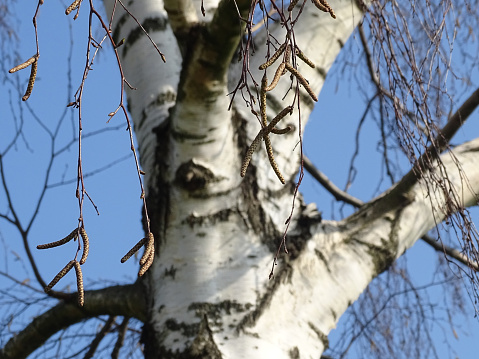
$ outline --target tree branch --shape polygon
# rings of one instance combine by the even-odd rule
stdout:
[[[181,49],[184,50],[190,28],[199,22],[196,10],[191,0],[164,0],[164,7],[168,15],[168,17],[171,27]]]
[[[113,286],[98,290],[85,292],[85,305],[81,308],[77,306],[75,296],[72,296],[71,300],[61,302],[49,310],[32,320],[32,322],[20,332],[10,339],[0,351],[0,358],[5,359],[11,358],[14,359],[25,358],[39,347],[53,335],[57,332],[81,321],[101,315],[118,315],[132,317],[136,318],[141,321],[144,321],[146,317],[146,305],[143,293],[143,288],[141,282],[137,282],[131,285],[119,286]]]
[[[364,202],[343,191],[330,181],[328,177],[315,167],[308,157],[303,156],[303,161],[304,167],[327,191],[334,196],[336,200],[345,202],[358,208],[365,204]],[[452,258],[465,265],[472,268],[477,271],[479,271],[479,264],[457,249],[447,246],[442,243],[437,241],[428,235],[426,234],[420,238],[436,250],[445,253],[448,257]]]
[[[392,188],[390,192],[384,196],[388,198],[386,201],[393,202],[401,200],[404,196],[418,181],[421,177],[421,174],[429,169],[432,163],[439,158],[440,154],[448,147],[449,142],[458,130],[465,122],[470,115],[479,105],[479,87],[461,106],[449,119],[447,123],[438,133],[436,138],[432,139],[431,144],[417,160],[410,171]]]
[[[239,17],[246,17],[252,1],[242,0],[221,0],[211,22],[204,29],[200,29],[198,36],[198,41],[194,42],[194,46],[192,56],[186,60],[190,62],[185,69],[187,75],[183,84],[180,84],[180,88],[184,89],[187,96],[190,100],[205,101],[205,98],[215,98],[219,95],[225,95],[222,91],[226,86],[226,76],[231,60],[243,33],[244,25]]]
[[[463,264],[475,270],[475,271],[479,271],[479,264],[458,250],[457,249],[446,246],[441,242],[436,240],[430,236],[426,234],[420,238],[436,250],[443,253],[449,257],[454,259]]]
[[[101,329],[96,335],[92,342],[90,344],[89,348],[87,352],[84,356],[83,359],[92,359],[99,345],[104,338],[108,333],[115,322],[116,318],[116,316],[109,316],[107,320]]]
[[[329,178],[318,169],[314,165],[309,158],[303,155],[303,160],[304,168],[325,188],[328,192],[334,196],[336,200],[345,202],[354,206],[355,207],[360,207],[365,203],[337,187]]]

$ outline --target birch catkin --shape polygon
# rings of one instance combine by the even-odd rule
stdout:
[[[267,121],[266,106],[267,106],[266,99],[267,101],[266,89],[268,80],[266,74],[267,73],[265,73],[262,78],[260,93],[260,109],[262,125],[263,127],[267,126]]]
[[[289,12],[293,10],[294,6],[295,7],[299,0],[291,0],[289,7],[288,5],[288,10]]]
[[[121,258],[121,263],[123,263],[125,262],[134,254],[147,242],[147,238],[142,238],[126,255]]]
[[[145,249],[145,251],[142,257],[139,262],[142,267],[148,260],[151,255],[154,254],[154,238],[152,233],[150,232],[148,235],[147,243]]]
[[[36,57],[32,64],[30,76],[29,80],[25,94],[22,98],[23,101],[26,101],[30,96],[32,92],[36,77],[37,71],[37,66],[38,62]]]
[[[333,10],[329,4],[326,0],[312,0],[312,1],[316,7],[320,10],[324,12],[328,12],[332,18],[336,19],[336,16]]]
[[[47,249],[56,247],[64,244],[69,242],[72,239],[77,237],[78,235],[78,230],[76,229],[75,228],[72,232],[65,237],[57,241],[45,244],[37,245],[37,249]]]
[[[315,68],[315,66],[313,62],[308,58],[306,56],[300,49],[296,48],[295,51],[297,56],[304,62],[309,66],[312,68]]]
[[[276,128],[272,128],[271,130],[271,133],[281,135],[289,133],[292,129],[292,126],[289,125],[285,128],[280,129]]]
[[[306,90],[312,99],[316,102],[318,101],[317,97],[309,85],[309,84],[305,78],[300,74],[298,70],[296,70],[293,66],[289,64],[284,64],[286,65],[286,69],[289,71],[296,77]]]
[[[79,306],[83,306],[84,304],[84,289],[82,272],[81,270],[80,263],[76,261],[74,261],[74,265],[76,274],[77,282],[78,302]]]
[[[240,174],[243,178],[245,175],[253,154],[261,140],[265,135],[269,134],[277,123],[293,110],[293,106],[288,106],[279,113],[271,122],[268,126],[262,128],[253,141],[248,149],[244,158]]]
[[[283,74],[284,68],[285,70],[286,63],[282,62],[284,63],[281,63],[276,71],[273,79],[271,84],[270,85],[265,87],[265,91],[269,91],[273,90],[276,86],[280,79],[280,78]]]
[[[80,234],[82,238],[83,242],[83,251],[82,256],[80,260],[79,264],[82,265],[86,262],[89,252],[89,239],[85,230],[82,226],[80,229]]]
[[[44,290],[48,293],[58,282],[61,278],[62,278],[71,270],[74,265],[74,263],[77,261],[71,260],[54,278],[45,288]]]
[[[263,70],[272,65],[279,57],[282,54],[286,47],[286,43],[283,43],[278,49],[270,58],[269,60],[259,66],[259,70]]]
[[[264,134],[263,137],[266,146],[267,152],[268,157],[270,164],[278,178],[282,184],[286,184],[283,176],[279,169],[279,168],[274,158],[274,155],[272,147],[271,141],[267,134]]]
[[[68,15],[74,10],[78,8],[82,0],[76,0],[65,10],[65,14]]]
[[[140,269],[138,273],[139,278],[140,277],[143,276],[146,272],[151,266],[153,262],[154,258],[154,253],[152,252],[143,266]]]
[[[143,276],[146,272],[151,266],[154,260],[154,238],[153,234],[150,232],[148,234],[148,240],[143,257],[141,258],[140,263],[141,266],[139,271],[138,274],[139,277]]]
[[[37,57],[35,54],[34,56],[33,56],[21,64],[18,65],[9,70],[9,73],[13,73],[23,69],[31,65],[36,61]]]

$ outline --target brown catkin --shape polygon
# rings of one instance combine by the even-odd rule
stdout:
[[[267,134],[266,134],[264,135],[263,136],[263,140],[264,139],[267,151],[267,153],[270,164],[278,178],[281,182],[283,184],[285,184],[285,181],[274,158],[274,155],[272,147],[271,141]]]
[[[245,177],[246,171],[252,158],[252,156],[261,140],[264,134],[260,131],[253,141],[249,148],[248,149],[243,160],[243,162],[240,173],[241,177]]]
[[[68,15],[74,10],[78,8],[82,0],[76,0],[65,10],[65,14]]]
[[[289,7],[288,5],[288,10],[289,12],[293,10],[294,6],[295,7],[299,0],[291,0]]]
[[[34,56],[33,56],[21,64],[18,65],[9,70],[9,73],[13,73],[23,69],[31,65],[36,61],[37,57],[35,54]]]
[[[268,133],[273,131],[274,127],[285,115],[291,111],[291,107],[290,106],[281,111],[272,121],[267,127],[262,130],[265,143],[270,164],[281,183],[285,185],[285,181],[274,158],[274,155],[270,139],[267,136]]]
[[[140,277],[143,276],[150,267],[152,265],[154,258],[154,253],[155,252],[151,251],[150,255],[147,259],[145,263],[141,267],[138,273],[139,278]]]
[[[72,260],[57,274],[54,278],[45,288],[45,292],[49,292],[58,282],[58,281],[66,275],[71,269],[76,261]]]
[[[285,64],[284,62],[280,64],[276,71],[273,79],[270,85],[265,87],[265,91],[269,91],[273,90],[276,86],[280,79],[280,78],[283,74],[284,68],[285,70],[286,62]]]
[[[126,255],[122,257],[121,262],[122,263],[126,262],[134,254],[147,242],[147,238],[143,238],[131,249],[130,250]]]
[[[32,92],[36,77],[37,73],[37,66],[38,62],[36,58],[35,57],[35,61],[32,64],[30,76],[29,80],[25,94],[22,98],[23,101],[26,101],[30,96]]]
[[[317,8],[322,11],[330,13],[330,16],[335,19],[336,17],[336,16],[333,10],[329,4],[326,0],[312,0],[312,1]]]
[[[80,229],[80,234],[82,238],[83,242],[83,251],[82,256],[79,263],[82,265],[86,262],[89,252],[89,239],[85,230],[82,226]]]
[[[282,54],[286,47],[286,43],[283,43],[269,59],[264,63],[259,66],[259,70],[263,70],[272,65],[279,57]]]
[[[267,117],[266,110],[267,102],[266,104],[267,97],[265,87],[266,89],[267,85],[268,80],[265,72],[262,78],[260,94],[260,109],[262,126],[264,127],[267,126]]]
[[[288,45],[285,51],[284,62],[290,63],[291,55],[291,45]]]
[[[292,106],[288,106],[285,108],[279,113],[277,115],[270,123],[267,127],[263,129],[263,132],[269,133],[280,120],[284,118],[287,114],[292,112],[293,108]]]
[[[84,304],[84,289],[82,272],[81,270],[80,263],[76,261],[74,261],[74,265],[76,274],[77,281],[78,301],[79,306],[83,306]]]
[[[309,66],[312,68],[315,68],[315,66],[313,62],[308,58],[305,55],[302,51],[297,48],[296,49],[296,55],[304,62]]]
[[[142,266],[148,261],[149,257],[153,255],[154,257],[154,237],[152,233],[150,232],[149,231],[148,236],[147,243],[145,249],[145,251],[141,259],[140,260],[139,264]]]
[[[65,237],[57,241],[45,244],[37,245],[37,249],[47,249],[59,246],[64,244],[68,242],[72,239],[77,237],[78,236],[77,232],[78,233],[77,229],[74,229],[72,232]]]
[[[288,125],[287,127],[282,129],[274,128],[271,129],[271,133],[272,133],[276,134],[281,135],[289,133],[292,129],[292,126]]]
[[[285,114],[291,113],[293,106],[288,106],[279,113],[271,122],[268,126],[262,128],[248,149],[244,158],[240,174],[243,178],[245,175],[253,154],[261,140],[265,135],[269,134],[276,124],[282,119],[287,115]]]
[[[299,71],[295,69],[292,65],[288,64],[286,64],[286,69],[289,71],[296,77],[306,90],[312,99],[316,102],[318,101],[317,97],[312,90],[307,81],[299,72]]]

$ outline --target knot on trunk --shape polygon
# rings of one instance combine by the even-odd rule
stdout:
[[[188,191],[195,191],[200,190],[205,188],[207,184],[214,181],[215,177],[211,170],[201,165],[196,163],[192,159],[180,165],[176,171],[175,180],[182,188]]]

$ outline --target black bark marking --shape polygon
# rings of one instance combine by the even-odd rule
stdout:
[[[187,191],[191,192],[205,189],[208,184],[216,181],[214,174],[211,170],[199,164],[193,162],[193,160],[189,160],[179,166],[176,172],[175,178],[175,182],[182,188]]]
[[[151,35],[151,32],[156,31],[162,31],[166,30],[168,22],[167,18],[161,17],[157,17],[153,18],[146,18],[142,23],[143,28]],[[123,57],[126,57],[130,47],[134,45],[142,36],[145,36],[143,31],[139,26],[135,26],[133,30],[129,33],[123,46]],[[117,25],[117,29],[119,28]]]

